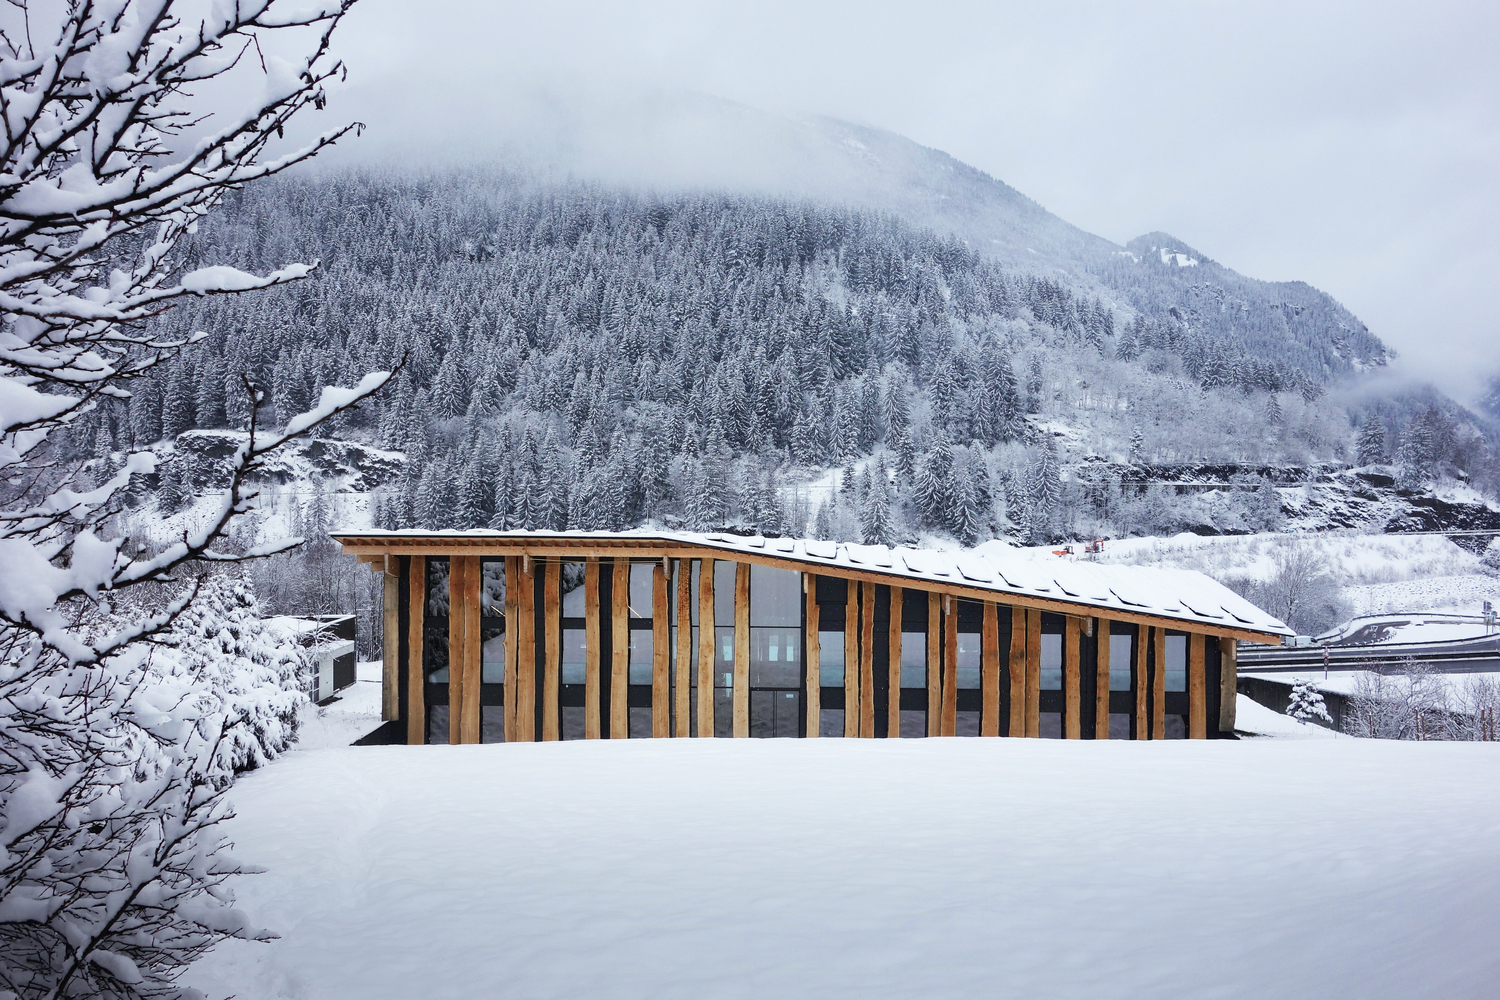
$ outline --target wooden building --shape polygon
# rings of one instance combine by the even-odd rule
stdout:
[[[384,577],[384,711],[414,743],[460,743],[601,738],[748,736],[895,737],[972,735],[1116,739],[1216,738],[1234,731],[1237,640],[1277,645],[1290,629],[1217,583],[1195,572],[980,555],[790,539],[668,532],[367,531],[333,536]]]

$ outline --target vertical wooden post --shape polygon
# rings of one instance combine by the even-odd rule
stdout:
[[[875,593],[875,584],[867,582],[861,584],[862,605],[860,655],[860,737],[873,738],[875,731],[875,717],[873,669]]]
[[[585,591],[584,609],[585,617],[585,707],[584,726],[586,739],[599,739],[601,735],[600,673],[601,665],[601,637],[600,620],[603,610],[600,606],[599,565],[597,557],[588,557],[585,563],[584,585]]]
[[[845,695],[844,709],[845,737],[860,737],[861,706],[860,701],[859,617],[859,582],[848,580],[845,615],[844,671]]]
[[[503,686],[502,690],[503,712],[503,740],[509,744],[517,739],[516,731],[517,676],[520,618],[518,608],[519,586],[517,578],[518,558],[508,555],[504,561],[505,587],[505,602],[504,607],[505,621]]]
[[[1153,626],[1154,655],[1156,667],[1153,688],[1153,705],[1152,739],[1165,739],[1165,689],[1166,657],[1165,630]]]
[[[557,562],[539,563],[539,569],[543,576],[543,595],[545,671],[542,698],[542,741],[557,741],[560,737],[560,668],[561,664],[560,581],[562,565]]]
[[[1076,616],[1070,615],[1066,617],[1063,657],[1064,717],[1064,737],[1068,739],[1081,739],[1081,701],[1080,682],[1082,623]]]
[[[1221,688],[1220,697],[1219,732],[1233,732],[1236,727],[1237,689],[1237,639],[1221,636],[1219,639]]]
[[[630,565],[627,558],[616,557],[613,564],[612,601],[611,615],[612,631],[612,652],[609,733],[611,739],[625,739],[629,736],[628,719],[629,613],[629,583]]]
[[[957,666],[958,643],[957,638],[957,599],[948,594],[944,597],[944,665],[942,683],[942,711],[941,736],[956,736]]]
[[[667,573],[661,564],[653,566],[652,618],[653,647],[652,677],[652,735],[657,739],[671,736],[670,715],[670,680],[669,676],[670,654],[669,591]]]
[[[535,740],[536,684],[537,645],[535,631],[535,563],[527,557],[518,557],[517,588],[517,611],[518,623],[516,633],[517,656],[516,703],[514,710],[514,732],[517,741],[528,742]]]
[[[808,573],[803,575],[805,594],[806,639],[805,670],[805,729],[807,737],[818,737],[820,733],[821,701],[820,657],[820,614],[816,596],[816,575]]]
[[[677,571],[677,630],[676,663],[674,682],[674,736],[686,738],[690,735],[692,678],[693,665],[691,623],[691,560],[684,558],[676,561]]]
[[[1095,625],[1096,653],[1095,739],[1108,739],[1110,735],[1109,719],[1110,701],[1111,649],[1111,621],[1106,618],[1098,618]]]
[[[1041,638],[1041,611],[1028,608],[1026,612],[1026,736],[1035,738],[1040,736],[1040,670]]]
[[[699,597],[698,722],[698,737],[714,737],[714,708],[713,693],[716,637],[715,631],[714,584],[715,559],[703,558],[700,564]]]
[[[1009,608],[1010,618],[1010,636],[1008,661],[1010,692],[1009,735],[1013,737],[1027,737],[1028,733],[1026,719],[1029,700],[1027,685],[1026,621],[1028,616],[1024,609],[1013,606]]]
[[[1189,705],[1189,738],[1194,739],[1206,739],[1205,658],[1205,637],[1203,633],[1193,632],[1188,636],[1188,683]]]
[[[1136,740],[1150,739],[1151,722],[1148,709],[1149,696],[1148,643],[1151,629],[1144,625],[1137,625],[1134,646],[1135,657],[1134,666],[1135,679],[1134,730]]]
[[[382,583],[382,720],[387,721],[398,719],[400,714],[399,697],[399,573],[395,571],[397,557],[386,553],[384,559]]]
[[[426,718],[423,659],[425,603],[426,556],[411,556],[408,579],[408,655],[407,744],[421,745],[426,743]]]
[[[736,563],[735,589],[734,656],[732,699],[733,711],[732,733],[735,738],[745,738],[749,736],[749,671],[750,649],[750,610],[749,601],[750,579],[750,563]]]
[[[983,611],[983,624],[981,662],[982,706],[980,735],[998,737],[1000,729],[1000,658],[997,608],[994,602],[985,601]]]
[[[888,693],[887,738],[900,737],[900,704],[901,682],[903,589],[892,584],[890,591],[888,650]]]
[[[449,744],[479,743],[481,665],[480,660],[480,564],[478,556],[455,556],[450,558],[449,591]]]
[[[942,712],[942,652],[944,629],[942,598],[937,592],[928,592],[927,645],[927,736],[932,737],[940,735]]]

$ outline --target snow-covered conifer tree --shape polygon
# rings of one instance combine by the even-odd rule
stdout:
[[[1287,715],[1299,721],[1307,722],[1316,719],[1332,724],[1333,720],[1326,707],[1323,696],[1313,685],[1311,681],[1305,678],[1298,678],[1295,682],[1290,697]]]

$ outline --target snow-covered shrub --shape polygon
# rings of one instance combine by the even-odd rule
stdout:
[[[1287,715],[1299,721],[1305,722],[1320,720],[1331,724],[1333,720],[1326,707],[1322,694],[1313,686],[1312,682],[1304,678],[1299,678],[1294,684],[1288,708]]]
[[[1400,674],[1386,675],[1371,672],[1359,673],[1349,699],[1349,709],[1344,720],[1344,730],[1351,735],[1371,738],[1405,740],[1440,740],[1450,738],[1449,729],[1452,719],[1447,689],[1440,675],[1433,674],[1426,664],[1409,660]]]
[[[232,775],[261,766],[289,749],[296,737],[299,707],[306,701],[306,675],[310,665],[301,647],[269,628],[259,614],[255,593],[244,576],[226,574],[207,579],[193,604],[175,621],[169,634],[173,646],[165,658],[176,657],[196,685],[200,713],[205,720],[224,719],[224,731],[217,750],[217,767]]]

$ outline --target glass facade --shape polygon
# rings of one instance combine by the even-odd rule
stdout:
[[[796,737],[803,732],[803,598],[801,573],[753,565],[750,570],[749,591],[750,647],[749,682],[750,735],[758,737]]]

